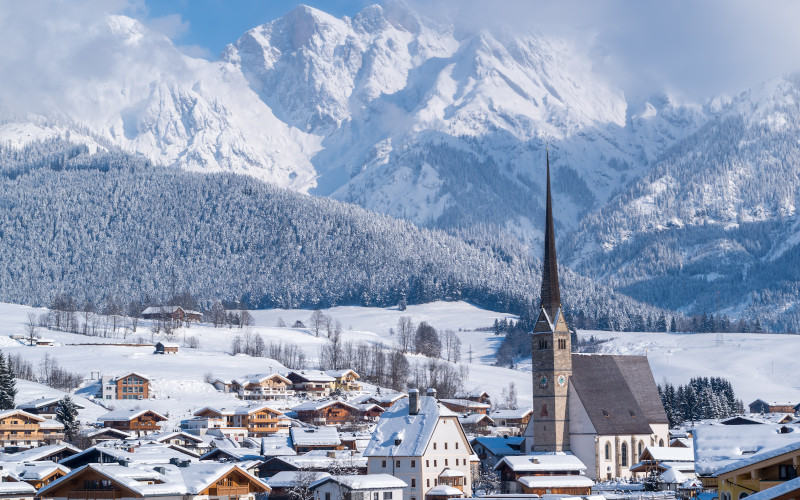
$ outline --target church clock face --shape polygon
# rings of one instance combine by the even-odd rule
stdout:
[[[566,377],[562,374],[560,374],[557,379],[557,382],[560,387],[564,387],[566,383]]]
[[[548,384],[548,380],[546,376],[543,375],[540,380],[540,387],[545,388],[546,388]]]

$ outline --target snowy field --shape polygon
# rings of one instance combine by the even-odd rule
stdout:
[[[78,401],[88,407],[80,413],[82,421],[92,421],[107,410],[84,399],[99,390],[95,379],[102,374],[119,375],[135,370],[150,377],[155,398],[147,401],[113,401],[109,406],[117,409],[146,407],[167,414],[172,425],[204,405],[233,406],[243,404],[230,395],[220,393],[203,381],[206,374],[228,379],[243,375],[284,370],[283,366],[271,359],[229,354],[232,339],[247,330],[196,325],[177,331],[172,339],[179,342],[192,335],[200,341],[199,349],[182,348],[177,355],[154,356],[152,346],[125,346],[113,344],[160,341],[163,337],[151,337],[149,322],[141,320],[137,332],[113,338],[91,337],[41,329],[39,335],[57,342],[54,347],[30,347],[8,336],[23,333],[28,313],[41,314],[45,310],[0,303],[0,349],[7,354],[19,354],[37,367],[46,353],[62,367],[87,377],[86,385],[77,391]],[[796,368],[800,355],[800,336],[753,334],[692,334],[580,332],[581,336],[593,335],[611,340],[601,346],[605,353],[648,355],[657,382],[686,383],[692,376],[721,376],[730,379],[737,394],[746,404],[757,398],[800,402],[800,374]],[[497,401],[511,381],[515,382],[521,406],[529,401],[531,394],[530,363],[520,363],[520,369],[514,370],[492,366],[494,352],[501,340],[489,331],[478,331],[509,315],[484,310],[463,302],[437,303],[408,307],[403,313],[393,308],[336,307],[323,312],[342,324],[344,340],[396,345],[391,333],[401,316],[410,316],[415,324],[425,320],[438,330],[453,329],[462,340],[462,359],[469,367],[468,389],[485,390]],[[282,322],[291,326],[297,319],[308,324],[311,310],[265,310],[252,312],[254,319],[250,332],[262,336],[265,342],[292,343],[302,347],[313,368],[326,341],[324,334],[316,338],[310,330],[275,326]],[[33,383],[20,381],[17,402],[63,393]],[[409,355],[409,362],[424,358]],[[472,364],[468,362],[470,348],[472,352]]]

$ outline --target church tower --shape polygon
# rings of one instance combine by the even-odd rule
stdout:
[[[567,395],[572,369],[571,338],[569,329],[564,319],[561,304],[555,242],[550,181],[549,150],[547,157],[546,211],[543,266],[539,314],[532,333],[533,414],[525,434],[525,450],[536,452],[568,451],[570,447],[569,442],[569,428]]]

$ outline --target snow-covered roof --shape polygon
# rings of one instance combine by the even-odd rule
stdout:
[[[44,421],[39,423],[40,430],[41,429],[59,430],[64,429],[64,424],[58,420],[50,419],[45,419]]]
[[[335,382],[334,378],[324,372],[316,370],[294,370],[287,373],[290,374],[294,374],[304,380],[311,382],[319,382],[326,383]]]
[[[546,476],[522,476],[517,479],[518,482],[529,488],[544,488],[567,487],[591,487],[595,484],[590,478],[582,475],[548,475]]]
[[[748,497],[754,500],[771,500],[784,495],[795,492],[800,491],[800,477],[792,479],[783,483],[753,494]]]
[[[235,469],[250,479],[257,489],[267,490],[268,486],[246,471],[235,464],[208,462],[202,462],[179,466],[168,464],[156,466],[124,466],[117,464],[88,464],[51,483],[40,490],[40,494],[54,490],[63,482],[71,480],[88,469],[108,478],[113,481],[138,494],[145,497],[185,495],[197,495],[215,482]]]
[[[586,467],[580,459],[574,455],[568,452],[539,452],[526,455],[522,455],[504,456],[493,468],[498,469],[504,464],[515,472],[552,471],[585,471]]]
[[[652,459],[660,462],[664,461],[677,462],[694,462],[694,452],[692,448],[674,447],[662,447],[648,446],[643,453],[643,455],[649,455]]]
[[[800,450],[800,437],[795,436],[798,440],[795,442],[788,445],[754,454],[742,459],[729,464],[715,471],[717,476],[731,472],[763,461],[768,459],[777,457],[784,454],[795,452]]]
[[[183,309],[179,306],[151,306],[142,311],[141,315],[150,314],[160,314],[167,313],[171,314],[179,310]]]
[[[279,373],[274,372],[267,374],[250,374],[235,378],[231,381],[243,386],[251,384],[259,384],[265,381],[276,377],[280,379],[286,383],[290,385],[291,381]],[[226,381],[221,381],[224,383]]]
[[[295,446],[339,446],[341,442],[338,431],[335,427],[329,426],[325,427],[306,428],[296,427],[290,428],[290,434],[292,441]]]
[[[481,409],[486,409],[491,408],[490,404],[483,403],[466,399],[440,399],[439,401],[445,404],[467,408],[474,409],[474,410]]]
[[[316,411],[338,403],[344,406],[349,408],[354,411],[358,411],[358,407],[354,406],[348,402],[336,400],[318,400],[316,401],[311,401],[305,402],[292,408],[292,411],[298,412],[299,411]]]
[[[276,456],[297,455],[291,444],[291,439],[289,435],[277,435],[275,436],[263,437],[260,441],[259,451],[264,457]]]
[[[305,481],[307,478],[301,476],[310,475],[313,482],[327,477],[331,477],[329,473],[320,471],[281,471],[266,480],[266,484],[272,488],[290,488],[298,484],[298,475]]]
[[[249,415],[264,410],[268,410],[279,415],[283,415],[283,412],[276,410],[269,405],[265,404],[258,404],[256,405],[242,406],[230,408],[220,407],[220,408],[208,406],[202,408],[196,411],[193,415],[197,416],[202,413],[208,411],[222,416],[243,415]]]
[[[45,419],[37,415],[32,414],[20,409],[10,409],[8,410],[0,411],[0,419],[2,419],[14,415],[22,415],[24,416],[40,422],[43,422]]]
[[[162,419],[163,420],[167,420],[167,418],[151,410],[145,409],[139,410],[118,410],[112,411],[98,417],[97,422],[116,421],[130,421],[149,412]]]
[[[358,403],[364,403],[370,401],[374,402],[378,404],[386,404],[393,403],[398,400],[408,396],[404,393],[390,393],[388,394],[373,394],[359,397],[353,400],[353,402]]]
[[[455,487],[443,484],[439,484],[427,491],[426,496],[436,496],[459,497],[464,496],[463,492]]]
[[[697,475],[704,476],[718,475],[719,471],[743,459],[763,457],[765,453],[800,442],[800,426],[789,424],[783,425],[775,424],[740,426],[708,425],[695,429],[693,433],[695,464]],[[790,432],[781,432],[782,428]]]
[[[668,467],[659,477],[659,481],[670,484],[681,484],[685,483],[689,478],[677,469],[673,467]]]
[[[496,410],[490,413],[491,418],[496,419],[521,419],[531,414],[533,410],[529,408],[510,409],[506,409]]]
[[[324,373],[332,377],[337,378],[341,378],[351,373],[357,378],[361,378],[354,370],[350,369],[341,369],[339,370],[326,370]]]
[[[36,489],[30,484],[26,482],[17,480],[10,474],[4,473],[0,475],[3,480],[0,483],[0,495],[36,495]],[[4,480],[8,477],[11,480]]]
[[[407,398],[398,402],[387,411],[381,415],[369,444],[364,453],[366,457],[377,456],[421,456],[425,451],[440,417],[452,417],[456,415],[439,403],[435,398],[428,396],[419,396],[420,409],[417,415],[409,415],[409,402]]]
[[[350,490],[380,490],[396,488],[404,488],[408,486],[405,482],[398,478],[389,474],[369,474],[365,475],[342,475],[330,476],[323,478],[317,480],[310,485],[311,488],[316,488],[330,481],[335,482]]]
[[[482,446],[495,456],[518,455],[520,454],[520,446],[525,437],[517,436],[512,437],[476,437],[472,442],[474,447],[476,443]],[[513,446],[517,449],[511,447]]]
[[[90,428],[81,429],[80,434],[88,438],[93,438],[105,434],[113,435],[121,439],[125,439],[133,437],[131,434],[121,430],[108,427],[98,429]]]
[[[464,472],[448,468],[445,468],[439,475],[439,477],[465,477],[466,475]]]
[[[42,397],[35,400],[24,403],[18,404],[16,406],[17,409],[26,410],[37,409],[54,404],[61,402],[63,398],[53,397]],[[73,401],[74,406],[78,409],[83,409],[85,407]]]
[[[96,446],[88,448],[77,454],[60,461],[60,463],[68,466],[72,463],[81,463],[83,459],[87,456],[91,457],[95,454],[100,454],[116,462],[123,460],[132,464],[160,464],[169,463],[171,459],[196,461],[194,454],[189,454],[176,447],[165,444],[144,444],[130,449],[100,444]]]
[[[19,480],[30,481],[39,481],[44,479],[56,471],[60,470],[65,474],[71,470],[62,465],[57,464],[51,461],[30,462],[12,461],[4,461],[0,462],[0,469],[11,474]]]
[[[35,462],[66,450],[70,450],[78,454],[81,450],[73,445],[66,443],[62,444],[51,445],[36,447],[32,448],[15,453],[9,454],[4,454],[2,458],[4,460],[16,462]]]
[[[472,414],[462,415],[458,417],[459,421],[463,424],[477,424],[483,420],[487,420],[490,424],[494,422],[488,415],[484,414],[476,413],[478,414]]]

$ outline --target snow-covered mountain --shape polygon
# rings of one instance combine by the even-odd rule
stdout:
[[[800,276],[797,264],[800,257],[800,219],[797,208],[800,201],[800,84],[800,74],[769,81],[724,103],[717,115],[696,133],[674,144],[650,173],[614,199],[606,207],[588,216],[568,242],[562,256],[574,269],[601,280],[637,298],[669,308],[699,313],[723,309],[735,316],[743,314],[792,329],[800,327]]]
[[[109,52],[113,52],[113,59],[101,61],[104,70],[88,75],[75,74],[59,75],[49,67],[65,65],[64,60],[52,62],[45,60],[34,71],[37,78],[54,80],[40,101],[22,112],[13,109],[13,103],[0,107],[0,115],[5,123],[0,129],[0,142],[20,145],[34,140],[52,136],[70,137],[75,142],[112,144],[145,155],[156,163],[204,172],[228,171],[246,174],[303,192],[314,185],[315,171],[309,160],[309,155],[319,147],[318,140],[279,120],[250,88],[238,69],[227,63],[205,61],[184,55],[164,36],[151,31],[133,19],[122,16],[108,16],[81,32],[81,44],[66,38],[64,46],[75,51],[100,44]],[[59,56],[67,60],[83,55],[70,52]],[[59,54],[42,54],[43,58],[58,58]]]

